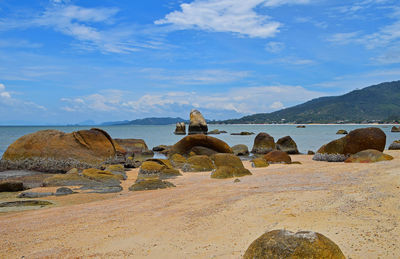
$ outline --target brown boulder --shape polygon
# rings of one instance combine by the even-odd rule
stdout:
[[[377,150],[369,149],[368,150],[364,150],[352,155],[344,161],[347,163],[371,163],[376,162],[393,160],[393,157],[389,155],[383,153]]]
[[[277,149],[285,152],[289,154],[299,154],[299,153],[296,142],[289,136],[287,136],[279,139],[276,144]]]
[[[272,164],[277,163],[281,163],[290,164],[291,162],[291,157],[285,152],[277,150],[270,152],[263,157],[268,163]]]
[[[194,109],[194,110],[191,111],[190,115],[189,134],[189,135],[194,134],[207,134],[208,130],[208,127],[206,122],[203,116],[199,111]]]
[[[346,160],[350,155],[355,154],[361,151],[369,149],[374,149],[383,152],[386,142],[386,135],[381,129],[374,127],[364,128],[354,130],[345,136],[339,139],[330,142],[322,146],[313,157],[313,160],[322,161],[336,162],[340,162]]]
[[[74,167],[81,168],[99,167],[103,162],[110,161],[125,155],[125,151],[115,142],[111,138],[106,132],[100,129],[92,129],[90,130],[83,130],[70,133],[66,133],[56,130],[43,130],[23,136],[18,139],[8,147],[2,158],[1,162],[3,169],[29,170],[45,172],[59,172],[63,173]]]
[[[154,152],[148,149],[148,147],[143,139],[114,139],[114,141],[126,151],[128,157],[143,156],[153,156]]]
[[[251,244],[246,251],[243,258],[248,259],[277,258],[294,259],[298,259],[302,258],[307,259],[325,258],[334,259],[346,259],[339,247],[332,241],[330,239],[319,233],[307,231],[300,231],[296,233],[285,230],[274,230],[264,234],[254,241]]]
[[[265,154],[272,151],[273,149],[274,151],[276,147],[275,145],[274,138],[268,134],[262,132],[257,135],[254,140],[254,144],[251,152],[257,154]]]
[[[169,153],[170,157],[174,154],[180,154],[187,157],[192,150],[192,148],[198,146],[205,147],[219,153],[233,153],[232,149],[230,148],[228,144],[221,140],[217,138],[201,134],[194,135],[190,135],[183,138],[178,142],[174,145],[172,147]]]

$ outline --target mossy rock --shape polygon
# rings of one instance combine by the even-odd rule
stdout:
[[[71,173],[69,174],[65,174],[55,175],[51,177],[47,178],[43,181],[43,185],[46,186],[72,186],[91,185],[96,184],[96,181],[94,181],[82,176],[77,173]]]
[[[369,149],[370,150],[366,150],[362,151],[350,156],[349,158],[344,161],[347,163],[370,163],[393,160],[393,157],[387,154],[385,154],[377,150]]]
[[[98,169],[93,168],[89,168],[82,171],[82,175],[87,178],[92,180],[99,181],[119,180],[123,180],[123,176],[114,174],[113,173],[109,171],[105,171]]]
[[[145,161],[154,162],[155,162],[166,167],[171,169],[174,168],[170,160],[166,159],[159,159],[151,158],[153,159],[148,159]]]
[[[252,163],[252,167],[257,168],[264,168],[269,166],[269,164],[265,159],[261,158],[255,158],[251,160]]]
[[[182,168],[182,167],[187,161],[187,159],[183,156],[179,154],[173,154],[170,158],[171,163],[174,167],[178,168]]]
[[[159,179],[165,179],[176,178],[177,176],[181,176],[183,175],[179,172],[180,171],[172,168],[164,168],[161,172],[159,177],[161,178]]]
[[[196,156],[189,157],[186,164],[183,166],[182,170],[185,172],[197,172],[210,171],[214,169],[215,169],[215,167],[212,161],[208,156],[202,155],[194,155]]]
[[[159,174],[166,166],[154,161],[146,161],[142,163],[142,164],[139,171],[139,174],[149,175],[154,174]]]
[[[215,154],[212,158],[214,161],[214,163],[217,168],[221,166],[229,166],[237,168],[244,168],[242,161],[241,162],[240,158],[233,154],[223,153],[217,153],[219,154]]]
[[[221,166],[212,172],[210,177],[216,179],[222,179],[233,178],[235,174],[238,170],[238,169],[233,167],[227,166]]]
[[[135,182],[129,189],[131,191],[139,191],[150,190],[163,189],[167,188],[176,187],[175,185],[167,181],[163,181],[159,179],[148,179],[144,180],[140,180]]]
[[[124,172],[125,170],[124,171],[124,166],[120,164],[115,164],[111,165],[108,165],[105,170],[105,171],[114,172]]]
[[[38,200],[26,200],[24,201],[18,201],[6,202],[0,203],[0,207],[14,207],[31,206],[43,206],[52,205],[54,204],[48,201]]]
[[[338,246],[330,239],[319,233],[307,231],[302,231],[295,233],[285,230],[273,230],[262,235],[251,244],[246,251],[243,257],[245,259],[283,258],[288,259],[315,259],[319,258],[340,259],[345,259],[344,255]]]

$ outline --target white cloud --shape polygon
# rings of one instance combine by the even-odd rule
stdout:
[[[268,112],[288,106],[300,103],[323,95],[323,93],[308,90],[299,86],[261,86],[259,87],[254,87],[234,88],[225,92],[214,93],[214,94],[195,92],[187,92],[183,91],[152,94],[148,94],[138,97],[133,92],[123,92],[115,90],[111,90],[77,98],[65,98],[61,100],[67,104],[62,110],[73,112],[108,112],[113,114],[118,113],[123,114],[127,117],[131,114],[141,115],[164,116],[170,116],[173,114],[184,114],[192,108],[204,109],[209,111],[218,112],[224,111],[243,115],[262,112]]]
[[[4,107],[8,108],[6,109],[11,112],[11,111],[16,109],[23,110],[32,110],[32,109],[37,110],[41,110],[43,111],[47,109],[43,106],[39,105],[30,101],[25,101],[18,99],[14,98],[11,93],[11,92],[7,91],[5,85],[0,83],[0,109],[1,111]]]
[[[177,29],[196,29],[219,32],[229,32],[244,35],[251,37],[258,37],[263,38],[272,37],[278,32],[281,25],[279,22],[273,21],[268,16],[258,14],[254,9],[263,4],[266,6],[275,6],[281,4],[280,2],[299,2],[297,1],[281,1],[249,0],[245,1],[239,0],[196,0],[191,3],[185,3],[180,5],[181,11],[174,11],[166,15],[164,19],[157,20],[154,24],[171,24]]]
[[[264,48],[269,52],[274,53],[278,53],[282,51],[285,47],[285,44],[281,42],[272,42],[274,41],[267,43],[266,47]]]
[[[311,0],[266,0],[264,4],[266,6],[271,7],[275,7],[288,4],[290,5],[297,4],[307,4],[311,3]]]

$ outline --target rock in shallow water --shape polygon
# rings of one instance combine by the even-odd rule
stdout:
[[[254,140],[254,144],[251,152],[255,154],[265,154],[274,150],[275,150],[276,146],[274,140],[274,138],[268,134],[262,132],[257,135]]]
[[[290,136],[286,136],[279,139],[276,144],[276,148],[289,154],[299,154],[298,148],[296,143]]]
[[[346,259],[339,247],[332,241],[330,239],[319,233],[308,231],[300,231],[296,233],[285,230],[274,230],[264,234],[257,239],[249,246],[244,255],[243,259],[265,259],[270,258],[301,259],[315,259],[319,258],[340,259]]]
[[[194,109],[194,110],[191,111],[190,115],[189,134],[207,134],[208,132],[208,127],[206,121],[203,116],[199,111]]]

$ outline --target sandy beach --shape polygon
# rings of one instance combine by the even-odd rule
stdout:
[[[338,244],[347,258],[400,258],[400,204],[400,151],[384,151],[396,158],[391,161],[369,164],[330,163],[313,161],[312,156],[302,155],[291,156],[294,161],[300,161],[302,165],[271,165],[267,168],[253,169],[248,161],[243,163],[254,175],[240,178],[240,182],[234,183],[234,179],[218,180],[209,178],[210,173],[187,173],[171,181],[177,188],[151,191],[131,192],[127,189],[135,180],[139,169],[128,171],[128,180],[123,183],[124,191],[114,194],[75,194],[67,196],[42,198],[57,204],[53,207],[24,211],[0,213],[0,258],[241,258],[250,243],[266,231],[277,229],[300,230],[310,230],[322,233]]]

